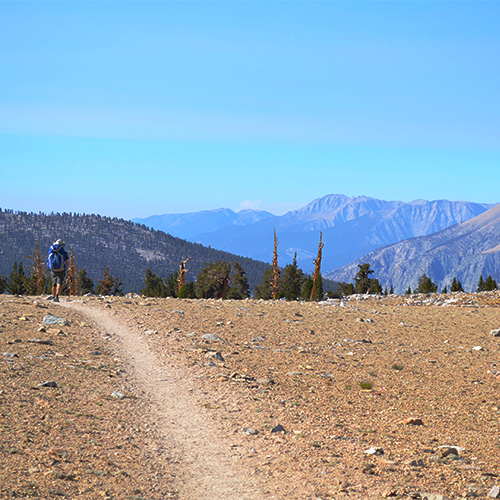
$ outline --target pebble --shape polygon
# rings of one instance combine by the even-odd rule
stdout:
[[[410,462],[410,466],[415,467],[424,467],[424,461],[421,459],[415,459]]]
[[[38,387],[44,387],[57,388],[58,386],[57,382],[53,381],[48,381],[38,384]]]
[[[275,383],[273,379],[271,378],[265,377],[260,378],[256,379],[256,382],[260,385],[272,385]]]
[[[54,325],[65,326],[69,325],[69,321],[66,318],[62,317],[58,317],[51,314],[47,316],[43,317],[43,323],[46,324],[50,324]]]
[[[218,335],[209,333],[210,334],[204,334],[202,337],[203,339],[213,341],[222,341],[222,340]]]
[[[500,498],[500,487],[497,485],[496,485],[489,491],[488,496],[490,498]]]
[[[26,342],[40,344],[52,346],[55,344],[50,340],[42,339],[31,339]]]
[[[184,311],[180,310],[175,310],[171,311],[172,313],[173,314],[177,314],[184,315]]]
[[[418,418],[409,418],[403,421],[402,420],[402,424],[407,425],[415,425],[417,426],[424,425],[422,419]]]
[[[15,353],[5,352],[2,354],[4,357],[11,358],[19,358],[19,355]]]
[[[110,396],[121,400],[125,398],[125,395],[117,391],[114,391]]]
[[[245,434],[252,435],[257,435],[258,433],[258,431],[252,428],[243,428],[241,432]]]
[[[495,329],[491,330],[490,334],[495,337],[500,337],[500,329]]]
[[[363,452],[367,455],[379,456],[384,454],[384,450],[380,447],[371,447]]]
[[[271,429],[271,433],[286,432],[285,428],[280,424],[277,425]]]

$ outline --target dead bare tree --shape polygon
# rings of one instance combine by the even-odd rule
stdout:
[[[277,250],[278,242],[276,234],[276,230],[274,228],[274,243],[273,260],[272,264],[273,266],[273,274],[272,293],[272,297],[274,301],[278,295],[279,279],[278,256]]]
[[[78,274],[76,267],[74,256],[73,248],[71,248],[70,255],[70,263],[68,272],[69,288],[69,292],[70,296],[74,296],[79,295]]]
[[[42,261],[38,242],[35,242],[36,247],[35,251],[30,258],[32,262],[31,279],[31,288],[35,295],[39,295],[42,293],[42,289],[44,280],[44,274],[43,265]]]
[[[313,283],[310,296],[310,301],[312,301],[314,297],[316,289],[316,284],[318,277],[320,273],[322,254],[322,249],[324,248],[324,244],[322,242],[322,232],[320,232],[320,236],[318,254],[317,258],[315,260],[314,259],[315,269],[313,277]]]
[[[186,268],[186,264],[190,259],[189,257],[183,261],[181,261],[179,268],[179,276],[178,280],[179,282],[178,293],[180,293],[182,287],[185,286],[186,282],[185,280],[185,276],[188,271]]]

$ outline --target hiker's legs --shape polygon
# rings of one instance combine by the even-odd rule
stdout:
[[[63,271],[61,272],[52,272],[52,296],[57,298],[60,294],[64,280],[65,276],[65,272]]]

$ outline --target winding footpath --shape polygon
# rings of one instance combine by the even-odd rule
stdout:
[[[192,500],[258,500],[271,497],[263,494],[263,488],[238,459],[237,453],[232,449],[229,439],[220,432],[197,405],[198,398],[195,385],[183,373],[182,367],[175,365],[166,366],[160,362],[158,355],[150,349],[140,333],[121,324],[111,312],[92,307],[80,301],[69,301],[59,304],[81,314],[96,327],[103,337],[111,340],[113,350],[128,364],[134,383],[139,390],[143,391],[150,402],[154,412],[155,426],[159,431],[164,447],[168,452],[171,462],[178,463],[176,474],[179,481],[178,487],[181,498]]]

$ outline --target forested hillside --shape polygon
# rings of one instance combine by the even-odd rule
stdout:
[[[76,263],[79,269],[85,269],[88,275],[96,282],[103,277],[107,265],[111,274],[120,278],[123,283],[123,292],[138,291],[144,286],[145,271],[149,268],[157,275],[166,278],[177,269],[182,260],[189,258],[187,279],[194,281],[198,273],[206,263],[220,260],[238,262],[244,270],[251,288],[262,281],[263,272],[270,266],[261,262],[194,244],[153,229],[121,219],[104,217],[99,215],[27,213],[0,209],[0,275],[8,276],[15,262],[22,262],[26,270],[30,265],[30,258],[38,243],[44,260],[52,243],[59,238],[65,240],[68,253],[73,249]]]

